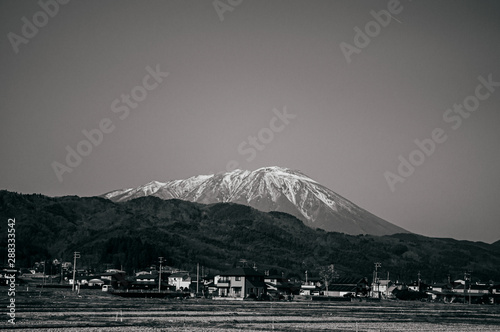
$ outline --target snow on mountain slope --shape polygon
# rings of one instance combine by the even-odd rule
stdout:
[[[178,180],[163,182],[154,181],[139,187],[113,191],[101,196],[117,202],[124,201],[150,195],[165,199],[173,198],[208,204],[220,202],[231,202],[251,206],[262,211],[279,211],[291,214],[302,220],[307,225],[314,228],[321,228],[325,230],[355,234],[387,235],[397,233],[407,233],[407,231],[380,218],[361,208],[300,172],[280,167],[264,167],[254,171],[238,170],[221,174],[195,176],[184,180]]]

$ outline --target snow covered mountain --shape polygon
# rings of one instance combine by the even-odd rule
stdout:
[[[240,170],[219,174],[195,176],[184,180],[176,180],[164,182],[153,181],[143,186],[110,192],[101,196],[116,202],[124,201],[145,196],[154,196],[164,199],[178,199],[207,204],[222,202],[229,202],[248,205],[264,212],[277,211],[288,213],[297,217],[310,227],[356,235],[359,234],[386,235],[409,232],[378,217],[363,209],[315,181],[299,171],[278,167],[264,167],[254,171]]]

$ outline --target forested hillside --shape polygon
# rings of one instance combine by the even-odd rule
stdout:
[[[30,267],[37,261],[56,258],[71,262],[73,250],[81,252],[81,265],[98,270],[107,267],[123,268],[129,272],[155,264],[159,256],[165,257],[168,265],[193,270],[197,263],[214,272],[234,267],[242,258],[255,265],[261,270],[272,269],[285,272],[289,276],[301,277],[306,269],[311,277],[317,275],[321,267],[334,263],[339,275],[371,277],[374,262],[382,262],[381,274],[390,273],[391,278],[406,281],[414,280],[419,270],[423,279],[430,282],[462,277],[465,270],[473,270],[475,278],[483,280],[500,280],[500,246],[478,242],[430,238],[413,234],[398,234],[382,237],[361,235],[353,236],[309,228],[293,216],[278,212],[263,213],[247,206],[230,203],[206,205],[178,200],[164,200],[154,197],[146,197],[120,203],[97,197],[81,198],[74,196],[55,198],[39,195],[25,195],[4,191],[0,191],[0,215],[3,221],[0,226],[0,251],[7,253],[7,218],[16,218],[16,262],[18,267]],[[2,257],[4,265],[7,259],[6,253]]]

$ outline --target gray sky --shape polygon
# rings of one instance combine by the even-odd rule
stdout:
[[[219,0],[219,14],[211,1],[76,1],[50,8],[53,18],[43,13],[37,1],[1,1],[0,6],[1,139],[0,188],[12,191],[53,195],[97,195],[115,189],[141,185],[153,180],[168,180],[225,171],[229,160],[238,161],[238,168],[249,169],[275,165],[297,169],[376,215],[413,232],[435,237],[449,237],[490,242],[500,239],[500,150],[499,112],[500,87],[479,88],[481,99],[475,111],[466,114],[467,118],[446,111],[467,100],[473,103],[480,76],[500,83],[500,3],[496,1],[400,1],[382,27],[369,12],[387,10],[391,1],[297,1]],[[446,137],[403,182],[396,182],[392,191],[384,175],[388,171],[398,176],[398,156],[418,158],[416,140],[431,139],[434,128],[441,128]],[[85,142],[79,146],[87,155],[59,180],[52,164],[66,165],[67,145],[73,149],[86,139],[82,131],[96,129],[101,121],[109,132],[94,137],[97,143],[89,153]],[[349,64],[339,45],[343,42],[355,46],[356,27],[371,35],[369,44],[351,54]],[[137,99],[127,106],[121,95],[134,92]],[[275,116],[285,110],[292,117],[284,123]],[[169,72],[155,80],[146,67],[151,71]],[[39,27],[36,34],[27,26],[36,21]],[[258,138],[253,148],[250,135]]]

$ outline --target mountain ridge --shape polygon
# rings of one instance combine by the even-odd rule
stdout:
[[[248,206],[232,203],[201,204],[178,199],[164,200],[157,197],[144,197],[118,203],[99,197],[79,197],[75,196],[51,197],[36,194],[26,195],[0,191],[0,219],[16,218],[16,267],[27,267],[46,259],[71,261],[74,250],[82,253],[81,264],[96,268],[122,267],[128,271],[146,268],[157,261],[158,256],[165,257],[169,265],[192,271],[196,269],[196,264],[218,271],[224,271],[231,268],[243,258],[256,263],[260,269],[275,269],[300,278],[305,270],[310,271],[310,276],[317,276],[320,267],[334,264],[339,273],[346,276],[371,276],[374,262],[382,262],[382,271],[389,271],[395,279],[412,281],[421,272],[424,280],[445,281],[449,273],[454,278],[460,278],[465,270],[473,270],[475,278],[483,280],[500,280],[500,248],[486,243],[450,239],[430,238],[421,235],[404,233],[384,236],[360,235],[355,236],[310,228],[297,218],[282,212],[262,212]],[[0,223],[0,250],[7,250],[7,223]]]
[[[259,168],[254,171],[243,170],[207,175],[197,175],[187,179],[162,182],[158,181],[152,181],[142,186],[111,191],[100,196],[118,202],[146,196],[154,196],[164,199],[169,199],[173,198],[207,204],[222,202],[231,202],[251,206],[263,212],[278,211],[285,212],[298,218],[311,227],[354,235],[360,234],[385,235],[408,232],[407,230],[388,222],[365,210],[299,171],[277,166]]]

